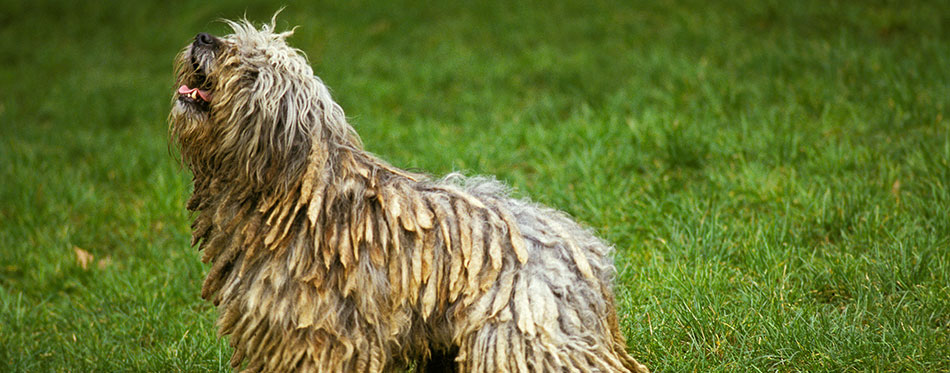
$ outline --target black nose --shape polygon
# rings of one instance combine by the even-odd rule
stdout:
[[[200,33],[195,36],[195,39],[194,44],[197,46],[209,46],[213,44],[215,38],[209,34],[205,33]]]

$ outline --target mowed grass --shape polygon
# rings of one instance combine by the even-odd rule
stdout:
[[[198,296],[205,267],[189,244],[189,216],[184,207],[191,180],[167,146],[166,119],[173,91],[172,59],[197,31],[226,32],[218,17],[265,21],[284,4],[278,27],[300,26],[290,42],[307,53],[316,72],[329,85],[371,151],[401,167],[443,173],[493,174],[516,188],[518,194],[567,211],[616,245],[618,309],[631,353],[655,371],[950,371],[950,42],[948,3],[722,1],[616,2],[480,2],[465,5],[362,1],[348,4],[201,2],[66,2],[60,1],[0,2],[0,371],[227,371],[230,348],[214,333],[214,308]],[[93,256],[83,267],[77,252]]]

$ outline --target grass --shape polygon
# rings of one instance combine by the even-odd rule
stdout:
[[[561,2],[478,2],[466,5],[396,2],[329,4],[290,0],[278,23],[283,27],[300,26],[291,43],[307,52],[315,70],[331,87],[370,150],[404,168],[494,174],[536,200],[566,210],[616,244],[621,323],[633,354],[656,371],[950,371],[950,69],[950,7],[941,2],[878,2],[678,1],[638,3],[569,0]],[[188,245],[189,217],[184,208],[191,180],[168,151],[165,119],[173,89],[172,58],[197,31],[226,32],[218,17],[265,20],[283,4],[223,2],[71,2],[41,1],[0,3],[0,371],[226,371],[230,348],[214,334],[214,309],[197,296],[205,267]],[[77,248],[94,256],[84,269],[77,260]]]

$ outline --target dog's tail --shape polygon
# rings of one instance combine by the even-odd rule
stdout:
[[[629,372],[638,373],[650,373],[649,369],[644,365],[640,363],[627,352],[627,344],[624,336],[620,331],[618,319],[616,314],[612,312],[608,317],[608,322],[613,341],[613,352],[618,357],[622,364]],[[615,307],[611,307],[612,309],[616,309]]]

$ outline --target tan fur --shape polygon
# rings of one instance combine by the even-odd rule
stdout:
[[[203,252],[202,260],[212,264],[200,293],[220,308],[218,324],[234,349],[231,364],[249,371],[383,372],[404,369],[414,363],[419,369],[475,372],[532,371],[648,371],[625,352],[626,344],[619,330],[611,286],[614,270],[609,258],[610,247],[561,212],[509,197],[504,186],[490,179],[450,175],[440,180],[400,170],[364,151],[360,140],[322,82],[313,73],[302,53],[284,43],[289,33],[273,33],[273,22],[258,29],[247,22],[229,22],[235,32],[208,45],[190,44],[178,58],[178,83],[206,88],[212,98],[204,107],[177,99],[170,115],[171,132],[185,163],[194,173],[194,191],[187,207],[194,212],[193,241]]]

